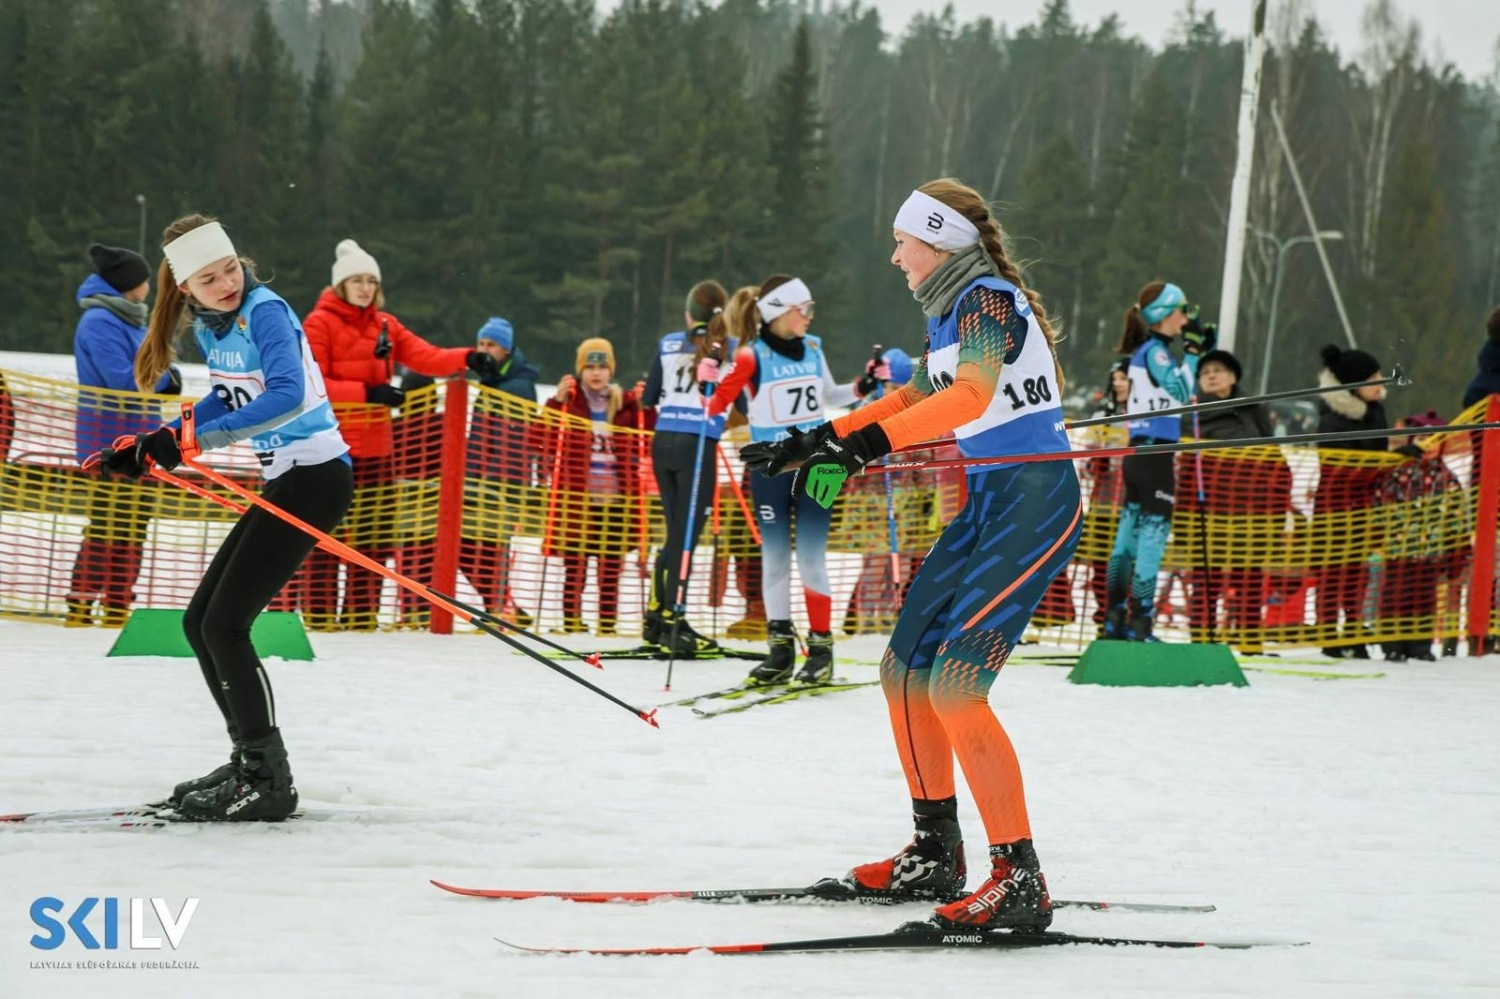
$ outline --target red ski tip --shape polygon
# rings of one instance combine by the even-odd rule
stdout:
[[[657,709],[654,708],[647,712],[638,712],[639,717],[656,729],[660,727],[656,719]]]
[[[588,665],[601,670],[604,668],[602,661],[598,652],[594,652],[589,654],[584,658],[584,662]]]

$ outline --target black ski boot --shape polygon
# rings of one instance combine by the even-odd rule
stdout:
[[[1111,590],[1106,597],[1106,611],[1099,637],[1108,640],[1128,640],[1127,623],[1129,615],[1127,592]]]
[[[662,608],[648,610],[645,615],[642,636],[644,644],[648,646],[662,646],[662,640],[661,630],[662,624]]]
[[[747,679],[747,686],[761,686],[785,683],[791,679],[796,663],[796,636],[791,620],[772,620],[767,623],[768,640],[770,652],[767,658],[751,671]]]
[[[185,794],[177,806],[178,813],[186,819],[197,821],[282,821],[296,812],[298,798],[280,731],[273,728],[268,735],[256,740],[247,740],[241,744],[240,763],[236,774],[214,787],[202,789]]]
[[[864,898],[894,902],[916,900],[949,901],[963,897],[966,881],[966,867],[961,833],[958,825],[956,796],[936,801],[913,800],[916,830],[913,840],[893,857],[853,868],[841,879],[825,879],[810,887],[810,891],[825,898],[840,899]]]
[[[1031,841],[1027,839],[1008,844],[992,846],[990,850],[992,865],[991,874],[976,892],[937,908],[932,922],[944,929],[972,928],[1007,929],[1036,932],[1046,930],[1052,920],[1052,903]]]
[[[712,639],[697,633],[684,617],[665,609],[662,614],[659,645],[666,648],[680,658],[691,659],[701,655],[717,653],[720,649],[717,643]]]
[[[200,777],[190,779],[176,784],[167,801],[169,807],[176,809],[186,795],[198,791],[215,788],[224,782],[233,778],[238,774],[240,769],[242,748],[238,740],[234,740],[229,762]]]
[[[1130,641],[1139,642],[1160,642],[1153,634],[1154,622],[1154,601],[1139,601],[1134,605],[1125,638]]]
[[[825,684],[832,680],[834,666],[833,659],[833,637],[831,632],[810,632],[808,638],[807,655],[802,668],[796,675],[796,682],[807,684]]]

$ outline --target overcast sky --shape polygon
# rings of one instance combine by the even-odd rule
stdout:
[[[1500,38],[1500,1],[1488,0],[1397,0],[1397,7],[1405,18],[1415,18],[1421,28],[1424,50],[1430,54],[1436,46],[1469,80],[1482,80],[1492,71],[1496,41]],[[1128,34],[1140,37],[1159,49],[1187,0],[1071,0],[1074,21],[1093,27],[1108,13],[1119,13]],[[1332,43],[1348,58],[1359,47],[1361,14],[1366,0],[1307,0]],[[1002,3],[997,0],[950,0],[961,22],[988,16],[1013,28],[1035,21],[1042,0]],[[1199,11],[1213,11],[1221,27],[1231,36],[1242,37],[1248,32],[1251,0],[1196,0]],[[879,10],[888,33],[901,31],[915,12],[940,10],[944,0],[864,0]],[[1279,0],[1271,0],[1273,10]]]

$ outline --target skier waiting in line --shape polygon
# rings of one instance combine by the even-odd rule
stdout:
[[[1199,355],[1213,349],[1217,338],[1213,327],[1198,324],[1196,307],[1189,306],[1181,288],[1163,281],[1152,281],[1141,290],[1137,302],[1126,312],[1123,335],[1115,351],[1129,356],[1130,390],[1127,413],[1136,414],[1128,423],[1130,446],[1175,443],[1180,439],[1180,417],[1151,415],[1187,404],[1194,395]],[[1108,567],[1104,638],[1152,641],[1157,577],[1168,540],[1175,503],[1175,476],[1173,456],[1159,454],[1130,455],[1123,460],[1124,502]],[[1180,335],[1186,343],[1186,358],[1179,362],[1171,351],[1172,341]]]
[[[249,441],[266,477],[265,500],[322,531],[332,531],[346,514],[354,490],[351,461],[310,348],[291,306],[260,281],[218,222],[194,213],[172,222],[163,233],[164,260],[158,275],[159,293],[135,367],[137,385],[154,386],[172,361],[172,340],[186,320],[206,361],[213,392],[194,406],[197,446],[205,451]],[[250,639],[254,621],[317,543],[311,535],[256,505],[238,520],[209,564],[184,613],[183,629],[223,718],[233,747],[229,762],[206,775],[178,784],[169,800],[186,818],[203,821],[282,820],[296,811],[298,798],[276,716],[270,681]],[[103,450],[97,458],[104,472],[138,479],[154,464],[172,470],[184,459],[175,422],[137,436],[131,446]]]
[[[749,393],[748,416],[752,441],[773,442],[824,424],[824,405],[847,406],[862,395],[855,385],[837,385],[828,369],[820,338],[807,334],[814,316],[813,294],[801,278],[774,274],[758,287],[738,290],[724,313],[730,332],[740,343],[733,365],[708,405],[711,416],[722,412],[744,393]],[[809,621],[808,653],[797,680],[806,683],[826,682],[833,674],[830,587],[825,560],[831,512],[808,496],[792,497],[790,481],[751,472],[750,485],[762,536],[762,593],[767,615],[769,656],[749,674],[749,682],[758,686],[789,681],[796,666],[796,637],[791,618],[791,568],[793,520],[796,532],[796,555]],[[699,371],[699,381],[716,376],[711,359]],[[864,392],[873,391],[878,382],[871,376]]]
[[[939,927],[1044,929],[1051,921],[1051,902],[1033,845],[1018,757],[988,701],[989,691],[1052,579],[1066,566],[1078,541],[1081,512],[1079,483],[1071,461],[979,465],[968,470],[966,504],[941,535],[913,581],[882,662],[881,677],[897,747],[911,795],[916,831],[913,841],[891,858],[855,867],[844,879],[822,881],[814,889],[831,897],[940,901],[934,920]],[[795,488],[830,506],[846,478],[893,450],[953,432],[965,457],[992,457],[1070,450],[1061,405],[1062,379],[1046,314],[1006,253],[1001,229],[977,191],[952,179],[929,181],[911,195],[895,216],[893,258],[927,316],[927,350],[907,387],[848,415],[779,442],[750,444],[741,454],[772,475],[799,467]],[[953,765],[955,754],[970,785],[990,845],[991,873],[975,893],[965,895],[966,868],[958,820]]]
[[[719,652],[717,642],[700,634],[676,613],[683,552],[692,551],[712,508],[717,479],[716,443],[724,431],[725,414],[708,415],[705,390],[697,376],[704,358],[725,356],[736,348],[722,316],[728,295],[718,281],[706,280],[696,283],[685,298],[686,329],[668,334],[660,340],[642,396],[642,405],[656,408],[656,428],[652,443],[652,461],[666,526],[666,540],[657,554],[642,637],[647,645],[671,649],[676,655],[687,658]],[[694,479],[697,484],[697,509],[691,511]]]

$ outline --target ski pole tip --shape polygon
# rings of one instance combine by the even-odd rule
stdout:
[[[651,726],[659,730],[660,727],[656,717],[658,709],[654,708],[649,711],[638,711],[638,715]]]
[[[589,654],[582,659],[586,664],[598,669],[602,670],[604,667],[599,653],[596,651]]]
[[[1402,387],[1409,386],[1413,384],[1402,365],[1397,364],[1393,367],[1392,376],[1397,386]]]

